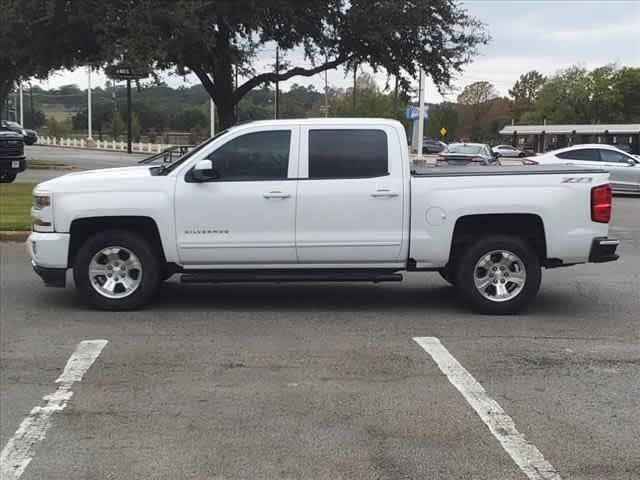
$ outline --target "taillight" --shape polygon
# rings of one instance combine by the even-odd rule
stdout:
[[[594,187],[591,191],[591,215],[592,221],[602,223],[608,223],[611,217],[612,203],[612,190],[609,184]]]
[[[523,162],[524,165],[539,165],[539,162],[536,161],[531,159],[524,159]]]
[[[476,163],[480,163],[484,164],[485,163],[485,159],[482,157],[472,157],[471,160],[471,162]]]

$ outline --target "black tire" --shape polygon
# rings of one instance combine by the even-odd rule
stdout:
[[[138,234],[122,230],[108,230],[89,237],[79,250],[75,258],[73,268],[76,287],[83,300],[96,308],[104,310],[133,310],[144,306],[149,303],[155,294],[160,283],[161,262],[159,252],[142,237]],[[142,275],[138,287],[128,296],[121,298],[109,298],[101,294],[92,286],[89,276],[89,266],[92,259],[102,249],[113,246],[122,247],[131,251],[139,260],[142,266]]]
[[[515,236],[501,235],[491,235],[480,239],[466,249],[458,264],[456,280],[459,291],[463,298],[475,312],[486,314],[501,315],[518,313],[535,299],[540,286],[541,276],[540,260],[531,246],[525,241]],[[526,278],[520,291],[514,298],[500,302],[486,298],[476,287],[474,279],[478,272],[474,271],[480,259],[489,253],[497,250],[503,250],[515,254],[522,262],[526,271]],[[492,286],[488,285],[489,293],[490,295]],[[515,284],[509,284],[507,279],[507,287]]]
[[[12,183],[15,179],[17,175],[17,173],[16,172],[8,171],[3,171],[1,172],[0,173],[0,183]]]
[[[454,286],[456,286],[456,276],[452,270],[447,265],[447,267],[439,269],[438,272],[443,279],[450,284]]]

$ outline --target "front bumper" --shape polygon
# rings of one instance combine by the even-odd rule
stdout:
[[[50,268],[44,267],[37,265],[32,259],[32,265],[35,273],[39,275],[44,282],[45,286],[52,287],[64,288],[66,285],[66,268]]]
[[[620,241],[618,239],[606,237],[598,237],[593,239],[589,256],[589,262],[596,263],[603,263],[617,260],[620,256],[615,253]]]
[[[27,169],[27,164],[26,159],[22,156],[10,157],[12,156],[3,156],[0,152],[0,170],[7,171],[15,171],[19,173]]]

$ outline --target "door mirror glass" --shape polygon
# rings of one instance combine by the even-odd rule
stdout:
[[[203,182],[213,180],[219,178],[219,174],[214,168],[213,160],[207,159],[198,161],[191,171],[192,178],[197,182]]]

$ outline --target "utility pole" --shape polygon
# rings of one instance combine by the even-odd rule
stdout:
[[[210,137],[213,137],[215,134],[215,106],[214,102],[212,98],[210,98]]]
[[[353,102],[352,106],[352,110],[355,115],[356,109],[356,98],[357,78],[357,72],[358,64],[354,65],[353,78],[353,89],[352,102]]]
[[[274,107],[275,115],[275,119],[279,119],[279,82],[278,78],[279,72],[279,47],[276,47],[276,58],[275,71],[276,75],[275,88],[275,109]]]
[[[399,84],[398,75],[396,75],[395,78],[394,94],[393,99],[393,114],[394,118],[397,115],[398,111],[397,105],[398,99],[398,92]]]
[[[235,86],[234,95],[236,91],[237,93],[238,83],[238,67],[236,64],[235,69]],[[236,124],[239,123],[239,111],[238,102],[236,102],[234,107],[235,111]]]
[[[33,93],[33,87],[31,82],[29,83],[30,91],[30,128],[34,128],[34,114]]]
[[[19,122],[22,127],[24,127],[24,110],[23,95],[23,91],[22,82],[20,82],[19,87],[19,93],[20,113],[20,122]]]
[[[87,93],[88,111],[88,140],[92,140],[92,92],[91,73],[91,69],[92,68],[88,67],[88,89]]]
[[[131,86],[131,79],[126,79],[127,89],[127,151],[130,155],[132,152],[132,109]]]
[[[328,96],[328,72],[326,69],[324,73],[325,79],[325,98],[324,113],[326,119],[328,116],[329,111]],[[328,56],[326,56],[326,63],[328,63]]]
[[[425,109],[424,100],[425,102],[424,93],[425,73],[421,67],[419,78],[419,117],[418,126],[419,124],[418,133],[418,146],[417,159],[422,161],[423,157],[423,147],[424,125],[424,119]]]

